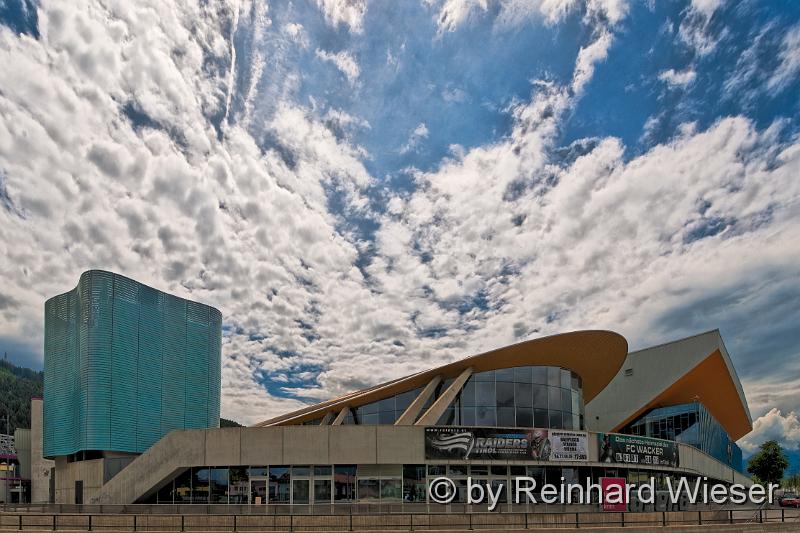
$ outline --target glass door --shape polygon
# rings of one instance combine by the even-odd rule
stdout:
[[[250,478],[250,503],[254,505],[266,505],[267,501],[267,478]]]

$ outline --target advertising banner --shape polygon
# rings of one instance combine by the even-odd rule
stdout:
[[[538,429],[458,427],[426,427],[425,432],[425,458],[437,460],[444,459],[536,460],[543,461],[588,461],[588,437],[586,432],[579,431]]]
[[[623,512],[627,511],[627,502],[626,479],[621,477],[600,477],[600,483],[603,497],[602,502],[602,510],[605,512]]]
[[[675,467],[679,466],[679,454],[677,444],[672,441],[628,435],[598,433],[599,457],[601,462],[625,463]]]

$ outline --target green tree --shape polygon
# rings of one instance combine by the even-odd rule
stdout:
[[[795,491],[800,490],[800,474],[796,473],[785,478],[782,483],[782,487],[787,489],[791,489]]]
[[[774,440],[768,440],[761,445],[759,451],[751,457],[748,462],[747,471],[764,483],[777,483],[783,478],[783,474],[789,464],[788,460],[781,446]]]

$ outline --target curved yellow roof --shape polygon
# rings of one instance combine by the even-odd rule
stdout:
[[[424,386],[437,375],[443,379],[454,378],[470,366],[475,373],[491,370],[527,366],[557,366],[572,370],[582,378],[584,402],[588,403],[613,379],[620,369],[627,355],[628,345],[626,339],[615,332],[600,330],[586,330],[555,335],[527,341],[476,355],[445,365],[324,402],[256,424],[260,426],[298,424],[318,418],[331,411],[337,411],[346,406],[356,407]]]

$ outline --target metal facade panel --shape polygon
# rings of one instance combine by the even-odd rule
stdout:
[[[84,450],[143,452],[171,430],[215,427],[219,426],[221,315],[216,309],[167,294],[120,275],[102,271],[90,271],[83,274],[77,287],[72,291],[48,300],[45,305],[45,359],[44,454],[49,457],[68,455]]]
[[[110,432],[112,373],[111,357],[113,317],[112,313],[113,287],[113,276],[108,272],[91,272],[88,281],[90,298],[83,303],[88,314],[88,393],[87,424],[82,427],[85,437],[84,446],[78,449],[93,449],[100,450],[111,449]]]
[[[162,359],[163,304],[164,294],[147,286],[140,286],[139,299],[139,358],[137,388],[137,449],[143,449],[150,448],[161,436],[161,417],[162,401],[161,394],[162,372]]]

